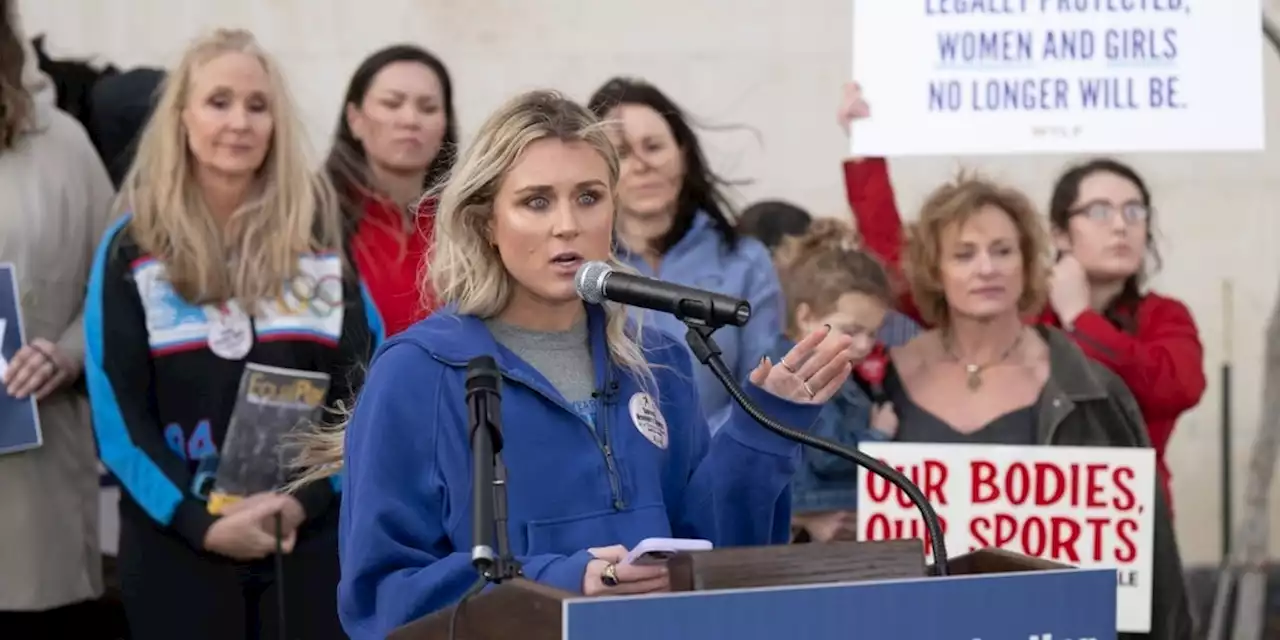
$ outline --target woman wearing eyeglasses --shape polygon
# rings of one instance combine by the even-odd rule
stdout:
[[[1142,178],[1131,168],[1113,159],[1097,159],[1068,169],[1057,181],[1050,202],[1049,217],[1059,258],[1052,273],[1050,296],[1052,312],[1044,317],[1068,330],[1085,353],[1114,371],[1126,382],[1141,407],[1155,451],[1160,479],[1169,493],[1169,473],[1163,458],[1178,416],[1197,405],[1206,389],[1203,349],[1193,318],[1184,303],[1143,289],[1148,258],[1158,263],[1159,257],[1153,242],[1151,195]]]
[[[1131,168],[1113,159],[1097,159],[1068,169],[1056,181],[1048,210],[1058,260],[1053,268],[1048,306],[1035,322],[1062,327],[1088,355],[1122,378],[1137,400],[1157,456],[1158,475],[1168,496],[1171,479],[1163,457],[1178,417],[1198,404],[1206,388],[1203,349],[1195,322],[1185,303],[1144,289],[1148,258],[1158,265],[1159,257],[1153,241],[1153,211],[1151,194],[1141,177]],[[884,158],[850,159],[845,165],[846,190],[866,247],[896,269],[903,247],[903,225]],[[857,85],[849,85],[837,117],[847,133],[851,121],[871,115]],[[919,321],[918,311],[907,294],[900,303],[900,308]],[[971,365],[984,369],[986,363],[976,362]]]

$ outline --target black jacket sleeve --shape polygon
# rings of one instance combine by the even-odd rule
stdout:
[[[1153,542],[1152,611],[1151,626],[1149,634],[1122,633],[1117,636],[1121,640],[1147,638],[1165,640],[1189,640],[1194,637],[1194,625],[1184,579],[1184,574],[1170,508],[1170,496],[1166,495],[1162,483],[1156,482]],[[1129,389],[1118,376],[1098,365],[1098,375],[1106,380],[1110,406],[1115,415],[1117,427],[1111,431],[1124,434],[1124,441],[1113,442],[1114,446],[1152,447],[1139,406]]]
[[[384,338],[381,319],[358,277],[349,276],[344,287],[344,307],[343,328],[336,356],[329,371],[331,381],[325,404],[326,408],[322,423],[327,427],[345,420],[351,409],[355,397],[362,385],[365,373],[374,351]],[[326,481],[311,482],[297,489],[294,494],[302,505],[309,520],[318,517],[330,508],[340,488],[340,476],[332,476]]]
[[[84,310],[86,346],[85,375],[90,395],[93,421],[102,461],[120,481],[125,491],[156,523],[172,529],[195,549],[202,549],[205,534],[215,518],[207,512],[205,502],[190,494],[192,475],[186,462],[169,448],[154,410],[153,369],[145,314],[131,265],[137,253],[128,239],[127,217],[117,221],[102,238],[92,266]]]

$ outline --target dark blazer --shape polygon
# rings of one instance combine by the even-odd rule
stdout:
[[[1042,444],[1073,446],[1152,447],[1139,407],[1134,396],[1118,376],[1099,363],[1089,358],[1066,334],[1052,327],[1040,326],[1035,329],[1048,342],[1050,358],[1050,376],[1038,401],[1037,414],[1038,442]],[[1180,640],[1193,638],[1193,626],[1179,551],[1173,527],[1168,497],[1162,484],[1157,481],[1156,488],[1153,576],[1152,626],[1149,634],[1118,634],[1121,640],[1143,638],[1166,640]]]

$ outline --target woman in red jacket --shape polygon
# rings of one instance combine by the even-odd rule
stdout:
[[[1072,167],[1059,178],[1051,196],[1049,218],[1059,259],[1053,268],[1049,307],[1033,321],[1063,327],[1088,355],[1111,369],[1127,384],[1141,408],[1157,457],[1157,469],[1167,495],[1171,495],[1164,455],[1178,416],[1197,405],[1206,389],[1203,349],[1194,320],[1183,302],[1143,290],[1147,259],[1159,260],[1151,239],[1153,235],[1151,195],[1146,185],[1134,170],[1116,160],[1102,159]],[[899,268],[904,232],[885,158],[847,160],[844,167],[847,195],[866,247],[895,269]],[[870,115],[857,85],[848,85],[838,117],[847,134],[852,121]],[[902,297],[901,309],[919,321],[920,316],[908,294]]]
[[[341,195],[347,222],[346,232],[348,252],[381,315],[387,337],[399,332],[430,313],[433,303],[419,295],[419,277],[430,241],[435,211],[435,200],[422,198],[425,191],[451,169],[457,137],[450,76],[442,62],[432,54],[413,45],[394,45],[376,52],[363,61],[350,80],[325,169]]]

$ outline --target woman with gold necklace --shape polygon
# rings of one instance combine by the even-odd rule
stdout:
[[[1064,332],[1048,326],[1026,326],[1022,319],[1039,311],[1048,297],[1049,237],[1031,202],[1020,192],[982,180],[962,177],[933,191],[908,233],[903,266],[912,296],[924,323],[935,328],[892,350],[884,387],[899,421],[895,440],[912,442],[1090,446],[1147,447],[1151,446],[1137,402],[1123,382],[1103,365],[1089,358]],[[1181,566],[1165,490],[1157,484],[1155,511],[1152,638],[1190,638],[1191,624],[1182,578]]]
[[[1040,444],[1066,424],[1075,432],[1086,427],[1093,413],[1088,406],[1062,401],[1080,395],[1075,387],[1095,368],[1074,345],[1059,334],[1025,327],[1022,318],[1044,305],[1047,289],[1047,236],[1031,203],[1020,193],[979,179],[962,179],[939,188],[928,198],[910,235],[903,264],[914,301],[926,326],[936,327],[891,352],[892,364],[885,379],[885,390],[899,419],[898,440],[925,442],[977,442],[1015,444]],[[1129,396],[1121,384],[1113,394],[1110,376],[1096,378],[1096,395],[1106,407],[1120,407],[1106,400]],[[1112,409],[1103,423],[1122,424],[1131,417]],[[1055,408],[1074,407],[1068,411],[1039,411],[1042,401]]]

